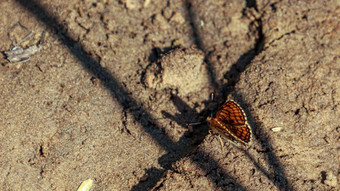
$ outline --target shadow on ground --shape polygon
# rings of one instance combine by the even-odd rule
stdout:
[[[132,190],[144,190],[153,187],[161,177],[165,171],[171,169],[171,164],[185,157],[193,148],[180,146],[188,144],[180,144],[183,139],[182,137],[178,143],[173,142],[167,135],[153,134],[152,127],[143,123],[140,114],[144,112],[143,116],[151,121],[154,121],[151,116],[138,102],[131,97],[125,89],[121,86],[119,81],[90,56],[88,56],[75,39],[73,39],[65,32],[66,30],[61,23],[58,23],[57,19],[51,15],[40,5],[35,1],[15,0],[21,5],[47,26],[49,31],[56,34],[59,39],[80,62],[87,71],[99,79],[103,86],[110,91],[112,97],[117,99],[125,112],[130,112],[136,121],[140,123],[146,132],[164,149],[169,153],[160,158],[159,162],[164,169],[148,169],[149,177],[148,181],[137,184]],[[260,170],[281,190],[286,190],[291,189],[289,185],[282,168],[276,157],[273,153],[269,141],[262,135],[263,139],[259,140],[264,148],[267,148],[268,162],[276,172],[277,176],[274,176],[266,172],[253,158],[250,154],[244,151],[247,156],[251,159],[256,167]],[[245,54],[235,63],[235,67],[241,68],[236,75],[233,76],[233,84],[237,82],[239,75],[246,67],[256,55],[260,51],[258,46],[256,46],[258,50],[253,50]],[[193,22],[194,12],[188,1],[187,6],[196,40],[198,47],[203,50],[200,36]],[[190,112],[194,115],[199,115],[184,102],[175,96],[174,102],[179,108],[184,109]],[[226,84],[217,95],[225,97],[231,92],[232,88],[230,88],[231,84]],[[213,70],[212,65],[208,62],[212,86],[216,89],[218,87]],[[190,136],[198,136],[201,142],[207,133],[207,125],[203,131],[195,132]],[[246,189],[235,180],[235,186],[241,190]],[[181,116],[167,116],[173,120],[180,119]],[[179,148],[177,153],[167,149],[170,148]],[[252,3],[248,2],[247,5],[252,6],[257,6],[252,0]],[[223,172],[223,177],[231,177],[228,173]],[[205,171],[207,171],[200,163],[196,164]],[[129,108],[139,108],[138,110],[130,111]],[[217,165],[218,166],[217,162],[212,159],[208,159]],[[202,155],[209,157],[207,153],[200,153]],[[239,95],[239,101],[242,105],[242,100]],[[260,128],[256,132],[263,133]],[[184,125],[183,121],[178,123]],[[197,144],[201,143],[198,140]],[[172,147],[167,144],[173,145]]]

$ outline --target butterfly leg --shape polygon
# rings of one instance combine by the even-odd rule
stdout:
[[[221,145],[221,150],[223,153],[224,147],[224,143],[220,135],[215,131],[213,130],[215,129],[210,129],[209,131],[210,137],[212,135],[216,135],[213,137],[219,137],[216,139],[218,139]]]
[[[201,125],[203,123],[201,122],[193,122],[191,123],[186,123],[186,126],[194,126]]]
[[[222,137],[218,136],[219,142],[220,140],[221,148],[221,152],[223,152],[224,148],[224,143],[221,138]]]

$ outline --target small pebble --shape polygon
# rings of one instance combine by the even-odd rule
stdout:
[[[277,127],[276,127],[270,129],[274,132],[278,132],[282,130],[284,128],[279,126]]]
[[[89,180],[86,180],[81,184],[77,190],[78,191],[89,191],[91,188],[93,184],[93,180],[91,179],[87,179]]]

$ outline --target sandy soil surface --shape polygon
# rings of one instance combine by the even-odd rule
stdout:
[[[83,181],[90,178],[95,182],[91,190],[331,190],[339,190],[340,106],[340,5],[338,0],[326,1],[255,1],[135,0],[109,0],[47,1],[1,0],[0,5],[0,75],[1,90],[0,147],[0,190],[76,190]],[[253,133],[251,146],[239,147],[209,131],[209,125],[205,121],[206,117],[217,112],[217,107],[229,99],[235,100],[244,108]],[[20,54],[9,62],[10,57],[7,51]],[[215,91],[216,98],[213,103],[208,96]],[[187,123],[201,121],[200,125],[188,126]]]

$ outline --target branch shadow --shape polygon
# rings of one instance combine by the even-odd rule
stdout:
[[[267,178],[273,182],[275,186],[279,188],[281,190],[294,190],[288,181],[285,174],[284,169],[276,156],[273,152],[274,150],[271,144],[270,143],[271,141],[269,137],[265,131],[264,131],[262,126],[260,122],[256,122],[252,115],[248,115],[250,114],[249,110],[245,107],[243,107],[247,115],[248,121],[249,123],[252,128],[252,132],[255,134],[257,142],[258,142],[261,148],[261,152],[266,153],[267,157],[267,162],[269,166],[273,169],[273,173],[267,172],[270,170],[265,170],[256,160],[250,153],[245,150],[239,148],[239,150],[243,152],[253,163],[256,168],[264,174]],[[241,96],[242,95],[235,94],[233,95],[239,99],[236,100],[243,100]],[[239,101],[242,106],[243,102]],[[257,127],[256,129],[253,127]]]
[[[217,99],[225,98],[234,91],[234,87],[236,83],[240,80],[240,74],[244,72],[247,67],[251,62],[258,54],[262,52],[265,40],[262,27],[262,23],[261,18],[254,21],[259,23],[257,28],[259,35],[254,48],[241,55],[237,61],[225,75],[228,80],[228,83],[224,84],[220,89],[216,80],[215,70],[213,67],[212,63],[210,63],[207,56],[205,60],[207,62],[211,85],[214,89],[214,93],[217,88],[220,90],[217,93]],[[290,185],[284,172],[284,169],[278,159],[273,152],[273,147],[271,146],[269,137],[265,133],[259,124],[259,122],[255,123],[254,119],[248,110],[246,110],[247,115],[252,127],[252,131],[255,132],[254,126],[258,126],[257,131],[261,136],[257,138],[260,138],[259,142],[262,148],[266,148],[267,158],[268,158],[267,163],[274,169],[274,173],[270,173],[263,168],[246,150],[241,149],[244,153],[254,164],[257,169],[258,169],[281,190],[293,190],[292,186]],[[208,55],[203,45],[202,39],[200,36],[198,28],[194,21],[195,14],[192,10],[191,5],[189,0],[186,0],[187,8],[189,16],[194,33],[194,37],[198,47],[202,50]],[[253,8],[258,12],[257,5],[257,0],[246,0],[246,8]],[[234,93],[235,97],[237,97],[237,101],[242,105],[244,105],[244,102],[241,96]]]
[[[267,155],[267,161],[269,165],[274,169],[274,173],[270,173],[261,166],[254,158],[250,153],[243,149],[239,149],[254,163],[254,166],[259,170],[281,190],[293,190],[284,172],[284,169],[276,156],[273,152],[273,148],[271,144],[268,136],[262,128],[259,122],[255,122],[253,117],[250,113],[249,110],[245,109],[249,122],[252,128],[252,132],[257,132],[257,134],[262,135],[257,137],[257,139],[263,150],[265,147],[265,151]],[[263,49],[265,39],[262,28],[262,23],[261,19],[256,20],[259,24],[258,28],[259,36],[255,44],[255,48],[250,50],[243,54],[225,75],[228,80],[228,83],[224,84],[221,88],[217,95],[218,96],[226,97],[234,91],[234,87],[236,83],[240,80],[240,74],[244,72],[247,67],[251,62]],[[246,7],[251,8],[257,10],[257,4],[256,0],[246,0]],[[241,95],[236,94],[238,93],[233,93],[238,102],[242,105],[245,105]],[[254,127],[259,127],[255,130]]]
[[[140,103],[132,98],[122,85],[120,85],[119,81],[104,68],[93,58],[91,56],[87,55],[83,48],[78,44],[76,40],[71,38],[66,29],[63,25],[59,23],[57,19],[46,11],[39,3],[34,0],[29,1],[25,0],[14,0],[20,5],[29,11],[39,20],[46,25],[48,30],[52,33],[56,34],[57,37],[65,46],[79,61],[86,71],[98,78],[103,86],[110,91],[111,96],[119,102],[122,107],[124,112],[130,112],[136,121],[141,124],[145,131],[147,133],[168,153],[160,158],[159,162],[164,169],[160,170],[156,169],[148,169],[147,173],[151,174],[150,179],[152,180],[145,183],[140,182],[131,190],[144,190],[153,187],[161,177],[160,175],[170,168],[172,163],[182,158],[193,149],[191,145],[189,150],[187,145],[188,142],[184,136],[176,143],[171,140],[167,135],[162,134],[162,133],[153,122],[154,120],[148,112],[142,107]],[[242,190],[244,190],[240,184],[234,183]],[[212,163],[216,166],[217,162],[211,159]],[[187,106],[183,107],[191,111]],[[181,154],[177,154],[179,150]],[[135,108],[132,110],[129,108]],[[143,118],[139,117],[143,115]],[[175,149],[169,149],[171,148],[177,148]],[[210,157],[206,154],[207,157]]]
[[[159,159],[159,163],[163,168],[167,169],[171,169],[171,164],[185,157],[189,154],[191,154],[192,161],[196,163],[199,167],[201,169],[205,171],[211,181],[216,183],[216,187],[223,187],[223,185],[219,185],[217,176],[220,178],[223,177],[223,182],[228,182],[228,186],[235,190],[246,190],[242,185],[238,183],[235,179],[225,172],[221,170],[218,175],[212,173],[214,169],[220,168],[221,169],[217,161],[210,157],[208,153],[204,152],[205,151],[195,149],[204,139],[207,136],[209,128],[206,122],[202,120],[202,124],[198,125],[194,128],[181,137],[178,143],[180,143],[177,148],[180,153],[180,157],[170,162],[166,161],[171,157],[171,153],[166,154]],[[172,100],[180,114],[172,115],[166,111],[162,111],[163,115],[171,120],[176,122],[183,127],[186,127],[188,121],[192,121],[193,117],[201,116],[205,119],[212,111],[209,109],[213,107],[208,101],[204,102],[206,106],[204,110],[200,113],[195,112],[195,108],[191,108],[189,105],[176,95],[172,95]],[[185,137],[189,137],[192,142],[191,146],[187,147],[183,146],[184,144],[188,144],[188,141],[185,141]],[[195,154],[192,153],[195,152]]]
[[[136,121],[141,124],[144,129],[164,150],[168,151],[168,154],[166,154],[159,159],[159,162],[164,169],[160,170],[155,170],[149,169],[150,177],[151,181],[141,182],[135,186],[132,190],[144,190],[155,185],[165,171],[171,168],[172,163],[186,156],[193,148],[190,144],[187,147],[188,139],[184,136],[176,143],[171,140],[170,137],[159,132],[156,125],[151,125],[146,121],[154,121],[148,112],[142,107],[140,103],[132,98],[124,87],[120,85],[119,81],[90,56],[86,54],[83,48],[66,32],[66,28],[59,23],[56,18],[52,16],[38,3],[34,0],[29,1],[25,0],[14,0],[20,5],[29,11],[38,19],[44,23],[53,34],[54,32],[59,39],[80,62],[86,71],[98,78],[103,86],[110,91],[112,97],[116,99],[121,105],[125,112],[131,112],[131,113]],[[267,162],[273,167],[279,176],[279,180],[283,180],[282,183],[276,184],[279,188],[287,190],[290,186],[284,186],[283,183],[287,184],[288,182],[284,174],[283,169],[276,156],[271,152],[272,148],[267,140],[261,138],[262,146],[269,148],[268,157],[271,160]],[[195,41],[199,48],[203,49],[196,25],[193,21],[194,15],[190,7],[190,3],[186,1],[190,20],[193,28]],[[215,75],[214,69],[207,59],[210,80],[213,88],[215,89],[218,87]],[[182,108],[178,107],[179,109],[183,110],[183,108],[189,111],[194,115],[199,115],[183,101],[178,99],[173,103],[177,105],[180,103]],[[249,62],[244,63],[242,55],[235,67],[241,64],[249,65],[251,60],[256,56],[251,52],[244,54],[244,58],[248,58]],[[219,94],[221,95],[230,94],[229,88],[234,84],[225,84]],[[198,143],[202,140],[206,134],[207,130],[201,130],[202,135],[194,131],[192,137],[198,137]],[[245,152],[248,157],[254,162],[255,166],[266,174],[266,171],[251,157],[249,153]],[[212,161],[213,165],[218,167],[217,162],[210,158],[207,153],[201,152],[200,154]],[[173,119],[180,119],[181,115],[175,116],[167,115],[165,112],[164,114]],[[234,184],[241,190],[245,190],[240,184],[236,183]],[[231,176],[224,172],[222,176],[233,179]],[[208,171],[205,166],[202,166],[198,163],[204,171]],[[240,71],[234,79],[239,79]],[[128,108],[139,108],[132,111]],[[183,121],[179,121],[179,124],[184,125]],[[259,133],[263,133],[261,129]],[[175,149],[168,149],[170,148],[177,148]],[[270,174],[267,173],[269,178]],[[249,5],[253,5],[251,2]]]

